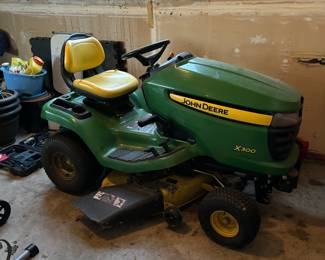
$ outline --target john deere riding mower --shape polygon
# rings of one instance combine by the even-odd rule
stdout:
[[[122,59],[136,58],[148,70],[138,79],[124,71],[114,70],[104,71],[101,65],[105,57],[102,46],[96,38],[82,34],[74,34],[64,44],[61,57],[62,75],[71,92],[50,101],[43,107],[42,118],[58,123],[62,129],[47,142],[43,149],[42,158],[46,173],[59,189],[70,194],[91,192],[74,202],[86,216],[100,224],[106,226],[162,213],[170,227],[181,224],[182,217],[180,208],[202,197],[198,210],[198,218],[204,231],[211,239],[220,244],[235,248],[243,247],[254,239],[260,226],[260,217],[255,199],[243,192],[246,184],[254,184],[256,201],[269,203],[272,187],[288,192],[297,186],[299,158],[300,151],[296,139],[301,121],[303,98],[296,90],[279,81],[257,73],[217,61],[196,57],[187,52],[172,55],[162,64],[157,63],[170,41],[165,40],[137,49],[123,55]],[[73,74],[86,70],[89,77],[76,79]]]

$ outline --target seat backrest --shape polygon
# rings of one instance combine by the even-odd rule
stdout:
[[[70,73],[74,73],[94,68],[102,64],[105,58],[105,53],[103,48],[100,42],[96,38],[92,37],[86,37],[88,38],[74,39],[69,40],[65,43],[64,56],[64,67],[66,71]]]

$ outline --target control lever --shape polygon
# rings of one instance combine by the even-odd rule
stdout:
[[[170,141],[168,138],[167,140],[160,144],[158,145],[162,147],[163,147],[166,153],[170,152],[170,147],[169,149],[168,142]]]
[[[148,118],[141,120],[138,121],[138,125],[139,127],[143,127],[147,125],[151,124],[157,121],[159,120],[157,119],[159,119],[157,115],[153,115]]]

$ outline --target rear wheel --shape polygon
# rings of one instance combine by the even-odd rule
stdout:
[[[214,191],[210,192],[202,201],[200,204],[198,214],[201,225],[206,234],[214,241],[222,245],[234,248],[241,248],[247,245],[256,237],[260,224],[260,217],[257,205],[254,200],[253,200],[243,193],[238,191],[226,188],[219,188]]]
[[[48,176],[57,187],[59,189],[65,192],[73,194],[87,191],[91,188],[95,188],[95,185],[98,181],[103,169],[96,160],[94,156],[80,139],[70,134],[64,133],[60,133],[48,139],[42,150],[42,162],[45,170]]]

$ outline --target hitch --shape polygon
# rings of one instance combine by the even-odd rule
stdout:
[[[267,175],[269,176],[256,178],[254,179],[255,187],[255,196],[257,201],[264,204],[270,204],[271,199],[272,187],[272,181],[271,176]]]

